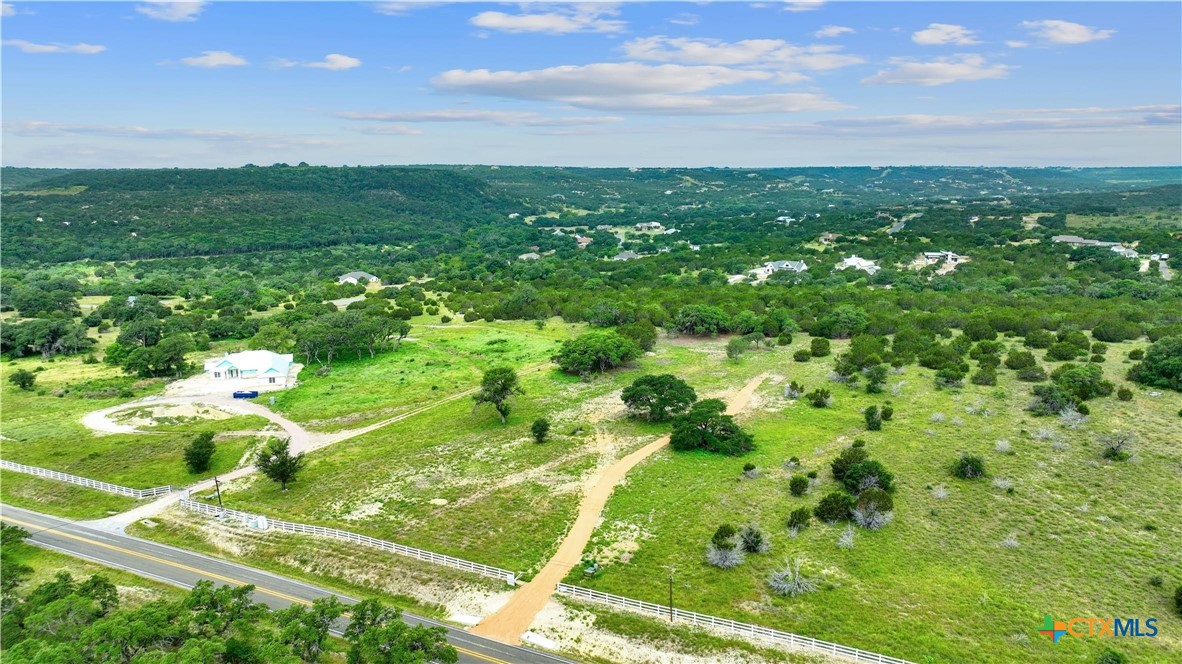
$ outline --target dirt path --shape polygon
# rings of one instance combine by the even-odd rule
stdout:
[[[520,644],[521,638],[547,603],[561,581],[573,567],[579,563],[583,552],[615,487],[633,467],[666,446],[669,440],[667,435],[626,456],[604,470],[585,493],[574,524],[561,542],[555,554],[532,580],[517,590],[506,605],[471,629],[472,633],[511,644]],[[760,374],[728,399],[727,414],[739,414],[768,374]]]

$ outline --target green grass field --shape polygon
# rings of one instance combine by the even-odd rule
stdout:
[[[1154,397],[1139,389],[1131,403],[1105,397],[1093,401],[1090,422],[1079,430],[1063,430],[1054,418],[1034,418],[1023,410],[1031,389],[1004,370],[999,386],[936,391],[929,370],[912,367],[890,379],[899,394],[872,395],[828,382],[831,358],[799,364],[780,353],[779,376],[835,392],[833,408],[818,409],[782,398],[782,385],[764,384],[752,409],[740,419],[755,433],[760,449],[740,459],[664,451],[634,470],[612,498],[588,553],[607,565],[601,575],[587,580],[577,568],[570,580],[600,590],[654,602],[667,603],[667,565],[675,566],[675,601],[679,607],[762,624],[922,662],[1090,661],[1107,644],[1128,652],[1135,661],[1165,662],[1182,647],[1182,623],[1171,611],[1169,594],[1182,580],[1182,525],[1166,487],[1178,485],[1182,456],[1177,434],[1182,397],[1173,392]],[[842,528],[815,523],[793,539],[784,524],[791,509],[812,506],[835,486],[828,468],[830,460],[854,438],[863,438],[872,454],[896,475],[895,521],[880,531],[858,530],[853,550],[834,545]],[[1056,616],[1157,617],[1160,633],[1155,639],[1066,639],[1054,647],[1036,634],[1044,613]],[[716,527],[722,523],[757,523],[772,535],[772,552],[751,557],[738,569],[722,571],[704,562],[705,545]],[[822,582],[822,590],[798,599],[777,598],[766,589],[766,576],[795,556],[805,561],[805,572]],[[994,487],[990,480],[968,482],[951,478],[948,467],[962,451],[985,456],[991,478],[1011,479],[1013,494]],[[1101,461],[1095,435],[1130,428],[1140,435],[1135,458],[1122,464]],[[790,497],[783,462],[793,455],[823,481],[803,498]],[[860,409],[890,399],[897,414],[880,432],[865,432]],[[1119,384],[1127,367],[1121,360],[1133,343],[1111,346],[1105,371]],[[1068,446],[1060,452],[1030,435],[1043,426],[1052,429]],[[747,460],[765,470],[759,480],[738,479]],[[1012,454],[994,452],[996,440],[1010,440]],[[931,488],[942,485],[949,491],[946,500],[933,497]],[[1001,545],[1011,535],[1019,542],[1015,549]],[[1155,574],[1165,579],[1161,588],[1149,584]],[[618,552],[629,551],[631,560],[619,562]]]
[[[162,382],[123,376],[118,369],[102,364],[83,365],[81,358],[58,358],[50,364],[33,357],[0,363],[0,390],[3,424],[0,457],[15,462],[42,467],[135,488],[144,488],[168,484],[183,486],[236,467],[248,449],[259,440],[249,436],[219,437],[212,467],[207,473],[190,474],[183,464],[182,451],[196,433],[261,430],[267,421],[257,416],[237,416],[221,419],[204,419],[187,423],[165,422],[144,429],[151,434],[94,434],[81,423],[81,418],[88,412],[128,402],[131,398],[118,395],[122,389],[136,398],[161,392]],[[7,376],[20,367],[31,371],[41,366],[34,391],[22,391],[7,381]]]
[[[130,509],[139,504],[132,498],[90,489],[80,486],[16,472],[0,471],[0,502],[15,506],[68,518],[81,520],[101,518]]]

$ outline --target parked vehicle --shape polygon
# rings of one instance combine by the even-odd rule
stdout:
[[[259,396],[259,392],[256,390],[243,390],[239,391],[235,391],[233,394],[233,398],[238,399],[245,399],[254,398]]]

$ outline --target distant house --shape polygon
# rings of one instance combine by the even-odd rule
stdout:
[[[609,231],[613,230],[613,226],[606,224],[597,225],[595,230],[600,231]]]
[[[674,228],[670,228],[662,231],[662,234],[666,235],[670,235],[681,232],[679,231],[681,230]]]
[[[789,216],[780,216],[775,219],[775,221],[784,223],[788,225],[797,220],[796,218]]]
[[[1133,249],[1118,245],[1110,247],[1110,250],[1125,258],[1133,259],[1137,259],[1139,256],[1138,252]]]
[[[560,229],[556,228],[551,235],[560,236],[564,235],[564,232]]]
[[[611,260],[616,261],[624,261],[628,260],[637,259],[641,257],[638,253],[628,250],[621,252],[614,256]]]
[[[537,253],[533,252],[529,252],[518,256],[518,260],[538,260],[541,256]]]
[[[1077,247],[1083,247],[1087,246],[1096,247],[1112,247],[1119,246],[1120,242],[1113,242],[1093,240],[1073,235],[1056,235],[1051,238],[1052,242],[1058,243],[1062,243]]]
[[[337,282],[340,284],[351,283],[349,284],[370,283],[380,282],[380,278],[367,272],[359,271],[353,271],[338,277]]]
[[[664,226],[659,222],[642,222],[634,225],[635,230],[640,231],[664,231]]]
[[[584,236],[576,235],[575,239],[579,249],[587,248],[586,247],[593,242],[593,238]]]
[[[781,260],[779,261],[765,262],[763,268],[759,268],[765,275],[769,275],[775,272],[782,271],[791,271],[797,273],[805,272],[808,268],[806,263],[802,261],[795,261]]]
[[[831,244],[841,237],[841,235],[829,232],[827,232],[822,234],[819,238],[819,242],[824,245],[828,245]]]
[[[835,267],[836,270],[854,269],[863,271],[870,275],[874,274],[881,269],[875,262],[853,255],[848,257],[843,258],[842,262]]]
[[[923,252],[923,258],[927,263],[932,264],[941,261],[945,261],[951,263],[956,263],[961,262],[967,258],[950,251],[940,251],[936,252]]]
[[[222,357],[204,360],[204,372],[211,382],[228,381],[228,389],[240,389],[246,387],[275,386],[287,386],[293,364],[293,354],[280,354],[265,350],[251,350],[226,355]]]

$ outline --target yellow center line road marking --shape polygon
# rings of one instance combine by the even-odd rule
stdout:
[[[169,566],[228,583],[241,586],[254,585],[256,591],[302,605],[312,605],[311,601],[208,571],[106,543],[93,539],[54,529],[54,534],[63,537],[165,565]],[[452,645],[457,651],[494,664],[510,664],[512,663],[457,646]],[[15,519],[8,515],[3,515],[2,520],[20,526],[40,530],[45,527]]]

